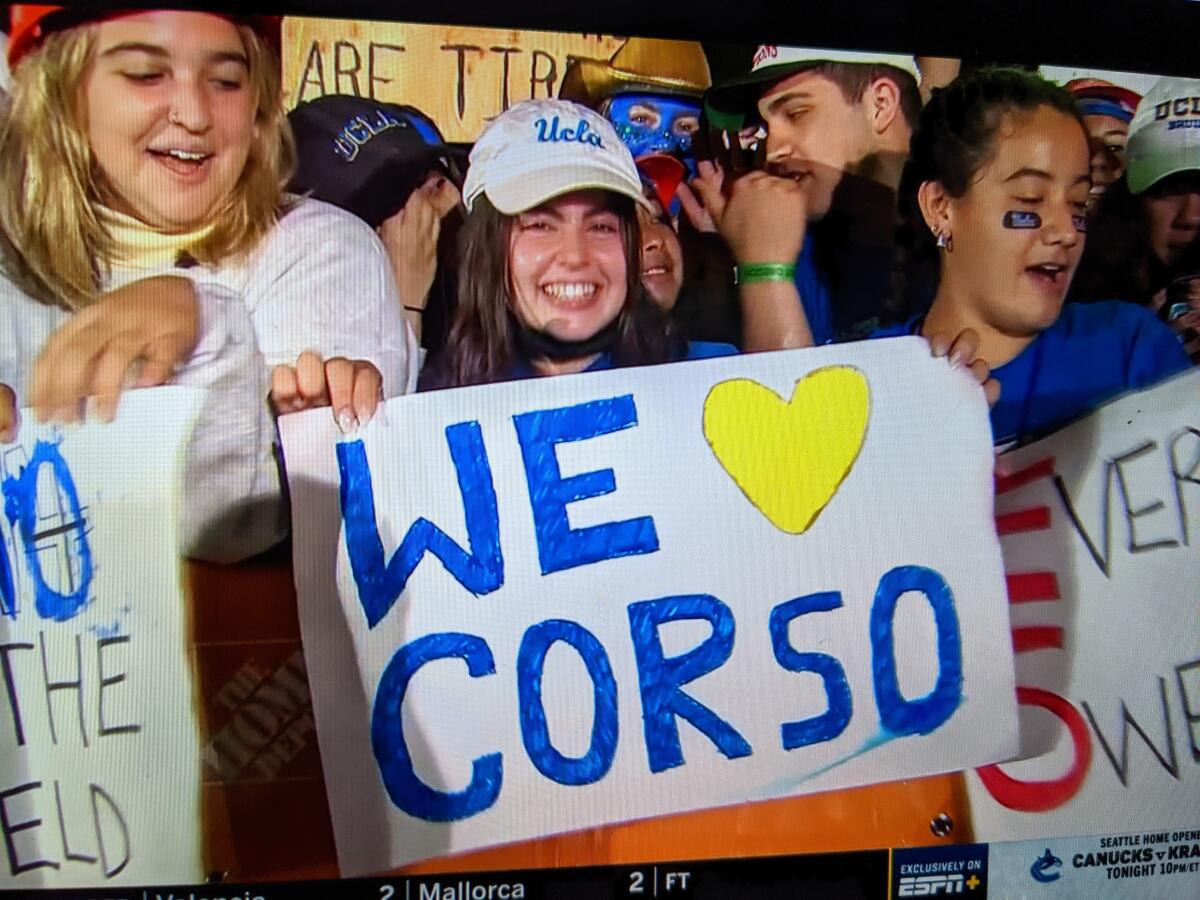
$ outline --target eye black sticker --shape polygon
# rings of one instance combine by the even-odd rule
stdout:
[[[1004,227],[1012,229],[1033,229],[1040,228],[1042,224],[1041,218],[1036,212],[1023,211],[1014,211],[1005,212],[1003,219],[1003,223]]]
[[[1042,226],[1042,219],[1036,212],[1011,210],[1005,213],[1003,219],[1003,226],[1010,229],[1036,229]],[[1082,215],[1072,215],[1072,224],[1079,233],[1087,233],[1087,218]]]

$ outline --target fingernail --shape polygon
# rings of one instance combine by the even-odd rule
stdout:
[[[952,366],[957,367],[962,366],[965,362],[964,353],[960,348],[956,348],[949,358]]]
[[[344,409],[338,414],[337,421],[339,428],[344,435],[349,435],[356,429],[356,420],[352,412],[348,409]]]

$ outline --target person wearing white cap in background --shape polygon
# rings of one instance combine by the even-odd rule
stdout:
[[[908,151],[908,142],[921,108],[917,67],[912,56],[768,46],[758,48],[750,74],[709,90],[705,99],[708,118],[715,126],[733,132],[758,126],[765,139],[765,169],[738,178],[726,195],[721,188],[725,173],[708,163],[692,185],[736,258],[743,315],[743,347],[747,350],[781,349],[863,336],[879,323],[883,303],[889,294],[895,193]],[[809,224],[820,222],[827,235],[819,254]]]
[[[645,202],[642,183],[630,153],[606,119],[588,108],[563,100],[530,100],[513,106],[490,123],[473,148],[462,196],[468,214],[459,239],[459,301],[446,346],[422,371],[421,390],[732,354],[737,350],[728,344],[686,343],[673,332],[663,311],[648,298],[640,276],[641,237],[634,205]]]
[[[1157,312],[1186,344],[1194,360],[1200,360],[1200,158],[1200,79],[1163,78],[1156,82],[1140,102],[1131,123],[1127,145],[1125,175],[1106,190],[1090,227],[1088,243],[1070,299],[1090,302],[1115,298],[1141,304]]]

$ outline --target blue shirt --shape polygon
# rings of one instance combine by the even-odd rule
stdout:
[[[831,344],[835,338],[831,293],[828,280],[816,264],[813,235],[809,231],[805,236],[800,256],[797,260],[794,279],[815,345]]]
[[[1005,443],[1047,433],[1087,414],[1111,398],[1127,391],[1149,387],[1169,376],[1190,368],[1190,361],[1173,332],[1147,309],[1131,303],[1111,301],[1086,304],[1067,303],[1057,321],[1041,333],[1018,356],[990,373],[1001,385],[1001,397],[990,413],[995,443]],[[923,316],[904,323],[875,331],[872,338],[919,333]]]

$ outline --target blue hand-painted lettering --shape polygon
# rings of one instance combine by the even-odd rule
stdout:
[[[377,688],[371,723],[372,748],[389,797],[398,808],[417,818],[435,822],[445,822],[465,819],[484,811],[495,803],[502,785],[503,767],[501,753],[493,753],[473,759],[471,780],[466,788],[456,792],[444,792],[426,785],[416,775],[403,731],[402,706],[411,679],[424,664],[438,659],[459,658],[465,660],[471,678],[495,674],[494,658],[482,638],[460,633],[437,633],[416,640],[400,648],[388,663]]]
[[[908,565],[892,569],[881,578],[870,614],[870,631],[876,704],[883,726],[895,735],[929,734],[950,718],[962,701],[963,671],[961,640],[952,592],[940,574],[928,568]],[[922,593],[933,610],[937,635],[938,674],[933,689],[925,697],[909,700],[903,697],[898,682],[893,634],[893,622],[899,598],[908,590]]]
[[[11,524],[19,526],[27,567],[34,586],[35,608],[41,618],[57,621],[66,621],[77,615],[88,603],[93,573],[93,560],[82,509],[72,474],[56,443],[38,440],[27,465],[16,478],[6,477],[3,484],[6,514]],[[73,540],[74,552],[68,554],[64,577],[74,588],[63,593],[51,587],[46,581],[38,546],[38,541],[49,535],[38,532],[38,475],[43,465],[51,466],[56,490],[66,503],[64,514],[66,521],[52,530],[55,535]],[[77,574],[74,565],[76,558],[79,564]]]
[[[12,569],[3,533],[0,533],[0,613],[15,619],[17,614],[17,606]]]
[[[522,737],[529,759],[548,778],[565,785],[585,785],[601,780],[611,767],[618,741],[617,685],[607,653],[593,634],[575,622],[560,620],[549,620],[530,627],[523,637],[517,659],[518,693]],[[568,644],[580,654],[593,684],[593,724],[589,749],[584,756],[577,758],[566,757],[551,745],[545,710],[542,698],[542,677],[547,651],[557,641]]]
[[[727,758],[738,758],[752,754],[752,747],[730,724],[680,689],[685,684],[720,667],[729,659],[734,645],[735,627],[734,618],[730,608],[712,595],[681,595],[634,603],[628,607],[631,634],[638,670],[646,746],[650,771],[659,772],[684,764],[676,717],[683,717],[708,737]],[[705,619],[712,625],[712,634],[696,647],[681,656],[665,658],[658,630],[663,623],[689,619]]]
[[[617,557],[655,552],[660,548],[653,519],[648,516],[578,529],[571,529],[567,515],[567,504],[612,493],[616,490],[614,473],[609,468],[563,478],[554,447],[559,443],[585,440],[638,425],[633,396],[626,395],[562,408],[538,411],[514,416],[514,422],[523,455],[542,573],[546,574]]]
[[[798,652],[790,645],[788,630],[791,620],[808,613],[833,610],[843,606],[840,592],[823,592],[797,598],[775,607],[770,613],[769,626],[775,658],[782,667],[793,672],[814,672],[823,679],[829,707],[825,713],[802,721],[785,723],[781,725],[782,743],[785,750],[791,750],[811,744],[832,740],[841,734],[850,722],[853,712],[852,694],[843,667],[837,659],[827,654]]]
[[[360,601],[370,628],[374,628],[387,614],[405,588],[408,579],[427,551],[437,556],[448,573],[472,594],[481,595],[497,590],[504,582],[504,566],[500,543],[498,506],[489,462],[478,422],[470,421],[448,426],[445,432],[457,476],[464,512],[470,550],[469,554],[427,518],[417,518],[388,562],[384,564],[384,551],[377,526],[371,474],[362,440],[343,442],[337,446],[341,504],[348,554]]]

